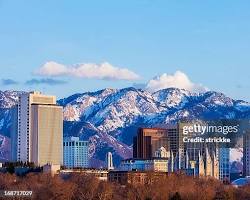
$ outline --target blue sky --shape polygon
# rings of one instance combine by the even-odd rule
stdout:
[[[231,97],[250,101],[250,11],[250,2],[238,0],[204,1],[131,0],[121,1],[114,0],[98,1],[55,1],[18,1],[0,0],[0,68],[1,90],[11,89],[16,90],[39,90],[62,97],[78,92],[92,91],[106,87],[119,88],[131,86],[135,83],[145,84],[154,77],[166,73],[170,75],[179,70],[186,75],[192,83],[200,84],[212,90],[220,91]],[[124,68],[140,76],[140,79],[132,80],[117,80],[83,76],[79,77],[65,74],[56,76],[42,75],[34,72],[38,70],[49,60],[70,67],[78,63],[94,63],[98,66],[102,63],[107,62],[118,68]]]

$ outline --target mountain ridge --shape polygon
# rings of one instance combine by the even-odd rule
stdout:
[[[250,104],[242,100],[235,100],[219,92],[211,91],[200,93],[193,93],[186,90],[175,88],[169,88],[160,90],[152,93],[144,90],[128,87],[129,88],[115,89],[108,88],[93,92],[77,93],[65,98],[58,100],[58,104],[63,106],[64,120],[64,136],[78,136],[82,139],[89,140],[90,144],[89,149],[90,158],[94,161],[93,165],[103,166],[106,151],[111,151],[114,155],[114,160],[116,165],[122,158],[127,158],[132,156],[132,138],[136,133],[137,128],[141,126],[150,127],[159,124],[166,124],[175,123],[180,120],[185,119],[232,119],[249,118],[250,114]],[[0,134],[9,137],[10,133],[11,122],[10,109],[17,101],[17,96],[19,92],[0,92],[0,108]]]

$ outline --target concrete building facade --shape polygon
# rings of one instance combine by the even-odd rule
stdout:
[[[63,132],[63,112],[61,106],[56,105],[56,96],[51,96],[43,95],[39,92],[32,92],[23,94],[19,97],[18,110],[17,146],[17,161],[28,162],[33,162],[37,165],[41,166],[47,164],[55,164],[62,165],[62,154],[63,148],[62,144]]]

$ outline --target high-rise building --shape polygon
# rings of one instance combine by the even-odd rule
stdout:
[[[112,153],[110,152],[109,151],[106,155],[106,166],[108,170],[113,170],[114,169],[113,162]]]
[[[64,137],[63,148],[63,165],[69,168],[76,168],[74,167],[87,168],[88,166],[88,141],[82,141],[78,138],[80,137],[66,137],[65,139]]]
[[[168,151],[170,151],[172,152],[174,157],[175,157],[178,155],[182,155],[177,157],[184,157],[184,149],[183,136],[181,133],[179,124],[157,124],[156,127],[161,129],[165,129],[168,138],[168,142],[169,146]]]
[[[219,148],[219,157],[218,155],[219,161],[219,176],[220,180],[230,180],[230,149],[228,148]]]
[[[175,126],[171,125],[173,126],[168,126],[167,129],[168,138],[169,138],[170,149],[173,153],[174,157],[175,156],[180,153],[179,152],[180,150],[183,154],[184,150],[184,147],[181,135],[180,136],[178,126]]]
[[[62,107],[57,105],[55,96],[51,96],[43,95],[39,92],[31,92],[23,94],[19,97],[18,110],[18,117],[17,152],[17,160],[25,162],[33,162],[37,165],[42,166],[46,164],[62,164],[62,152],[63,148],[62,144],[63,136],[63,120]]]
[[[167,151],[169,151],[170,144],[169,143],[168,137],[167,130],[162,128],[139,128],[138,131],[137,135],[133,140],[133,157],[136,158],[148,159],[154,157],[157,150],[158,151],[162,146]]]
[[[17,161],[17,144],[18,138],[17,140],[18,134],[18,130],[17,132],[18,128],[18,120],[17,122],[18,116],[18,106],[16,105],[17,106],[13,106],[11,110],[11,115],[12,121],[10,130],[11,146],[11,159],[9,159],[13,162]]]
[[[246,176],[250,176],[250,131],[247,131],[243,136],[243,175]]]
[[[134,137],[133,154],[134,160],[137,162],[125,163],[126,164],[130,164],[131,166],[141,168],[143,162],[147,159],[147,163],[157,157],[166,159],[168,164],[168,171],[171,172],[182,170],[190,174],[201,176],[212,176],[218,179],[219,177],[219,171],[218,148],[215,144],[195,143],[183,143],[183,124],[179,124],[177,125],[156,125],[160,128],[141,128],[139,129],[136,137]]]
[[[218,145],[216,143],[196,142],[183,142],[184,136],[189,139],[199,137],[202,135],[198,132],[189,132],[188,135],[184,135],[184,127],[190,127],[194,125],[194,122],[182,122],[178,123],[178,129],[177,140],[176,140],[178,148],[179,166],[180,170],[181,169],[185,168],[185,164],[186,165],[184,161],[187,156],[190,160],[195,161],[199,159],[200,155],[210,155],[211,153],[211,157],[215,156],[217,158],[213,158],[217,161],[219,157]],[[205,158],[210,158],[208,157],[210,156],[205,156]],[[206,167],[207,170],[210,167]],[[209,159],[207,160],[209,164]],[[207,162],[204,163],[207,165]]]

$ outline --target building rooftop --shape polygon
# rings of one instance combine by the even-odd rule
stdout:
[[[139,130],[141,129],[142,131],[142,129],[145,130],[162,130],[166,131],[167,129],[166,128],[158,127],[140,127]]]
[[[40,95],[42,93],[39,91],[31,91],[30,94],[35,94]]]
[[[64,141],[68,142],[69,140],[69,142],[74,141],[79,142],[77,141],[84,142],[89,142],[86,140],[87,141],[82,140],[81,141],[79,137],[69,136],[71,137],[64,137],[63,140]]]
[[[138,161],[143,160],[141,161],[152,160],[168,160],[168,158],[158,157],[153,157],[151,158],[130,158],[122,160],[123,161]]]

